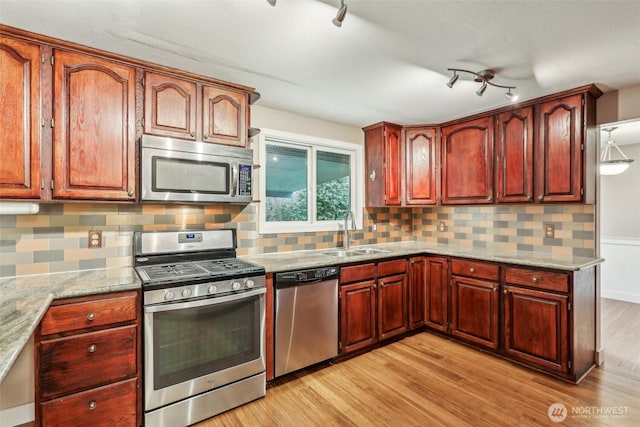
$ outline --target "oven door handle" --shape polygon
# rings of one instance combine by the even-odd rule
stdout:
[[[190,308],[221,304],[235,301],[261,295],[266,293],[266,288],[261,288],[221,297],[214,297],[203,299],[188,301],[180,303],[164,303],[156,305],[146,306],[143,308],[145,313],[159,312],[177,310],[186,308]]]

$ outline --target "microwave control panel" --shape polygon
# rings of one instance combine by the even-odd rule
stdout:
[[[239,165],[238,196],[252,196],[252,191],[251,187],[252,185],[252,165],[243,165]]]

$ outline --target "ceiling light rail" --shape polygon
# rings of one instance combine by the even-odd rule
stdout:
[[[338,27],[341,27],[344,20],[346,16],[347,10],[347,5],[346,5],[344,0],[341,0],[340,3],[341,5],[335,17],[332,21],[333,24]],[[277,0],[267,0],[268,3],[272,6],[276,6]]]
[[[480,88],[476,91],[476,95],[480,97],[483,95],[489,85],[500,88],[507,89],[507,92],[503,95],[512,102],[517,101],[518,95],[511,92],[517,88],[514,86],[501,85],[490,81],[494,78],[495,74],[494,70],[490,69],[486,69],[478,72],[463,69],[449,68],[447,70],[453,72],[453,75],[446,85],[452,89],[460,77],[460,73],[467,73],[473,75],[475,82],[481,83]]]

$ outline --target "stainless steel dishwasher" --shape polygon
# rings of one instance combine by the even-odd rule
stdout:
[[[327,267],[275,274],[275,377],[327,360],[338,355],[338,267]]]

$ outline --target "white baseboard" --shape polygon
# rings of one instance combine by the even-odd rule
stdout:
[[[640,295],[631,293],[617,291],[601,289],[601,297],[604,298],[624,301],[634,303],[640,304]]]
[[[26,404],[6,409],[0,410],[0,427],[12,427],[31,422],[35,420],[35,406],[33,402]]]

